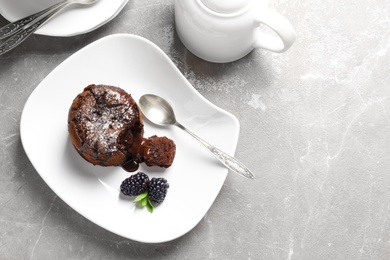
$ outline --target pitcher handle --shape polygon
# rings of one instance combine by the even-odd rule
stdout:
[[[271,9],[265,8],[257,15],[255,19],[256,25],[257,34],[257,38],[254,45],[255,48],[261,48],[280,53],[288,50],[295,41],[296,37],[295,31],[291,23],[281,14]],[[264,24],[273,30],[277,35],[271,35],[261,31],[258,27],[260,24]]]

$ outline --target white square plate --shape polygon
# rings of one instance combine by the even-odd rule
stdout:
[[[125,34],[117,34],[100,39],[72,55],[49,74],[32,93],[25,105],[21,120],[21,139],[27,155],[39,174],[52,190],[71,207],[85,217],[100,226],[123,237],[146,243],[155,243],[168,241],[179,237],[191,230],[201,220],[213,203],[225,180],[228,170],[213,157],[207,150],[188,134],[176,127],[158,127],[145,120],[145,138],[153,135],[166,136],[174,140],[177,146],[176,156],[173,165],[167,169],[142,165],[139,170],[144,172],[151,177],[165,177],[170,185],[165,201],[157,207],[151,215],[145,208],[139,208],[131,201],[135,198],[120,195],[120,183],[131,174],[118,167],[106,167],[94,166],[80,157],[72,145],[67,130],[68,111],[74,98],[89,84],[104,84],[118,86],[130,93],[136,101],[144,94],[149,93],[160,95],[170,101],[174,108],[179,121],[204,139],[230,154],[234,155],[239,133],[239,122],[235,117],[210,103],[197,92],[183,76],[164,52],[150,41],[137,36]]]

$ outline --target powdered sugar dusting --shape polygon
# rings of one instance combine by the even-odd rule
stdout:
[[[112,153],[118,150],[119,147],[117,145],[119,136],[133,124],[135,118],[137,118],[137,113],[129,100],[132,97],[126,93],[121,93],[121,90],[116,88],[98,88],[90,89],[90,93],[85,96],[79,110],[79,118],[81,118],[81,125],[84,132],[85,144],[89,146],[89,149],[93,149],[98,154],[103,154]]]

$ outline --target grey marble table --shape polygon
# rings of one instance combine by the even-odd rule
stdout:
[[[16,49],[0,57],[0,259],[342,259],[390,259],[390,0],[367,1],[308,0],[296,1],[274,0],[270,6],[287,16],[297,30],[297,41],[289,51],[283,54],[276,54],[257,49],[239,61],[225,64],[212,64],[199,59],[186,50],[178,38],[174,26],[174,0],[131,0],[115,19],[95,31],[82,35],[66,38],[34,35]],[[214,204],[197,226],[184,236],[170,242],[159,244],[144,244],[126,239],[111,233],[90,222],[68,206],[46,185],[27,158],[20,140],[20,118],[24,104],[32,91],[54,68],[77,50],[100,38],[115,33],[129,33],[143,36],[158,45],[173,61],[184,75],[203,96],[218,106],[234,114],[240,120],[240,137],[235,155],[257,174],[257,179],[251,181],[229,174]],[[8,22],[4,18],[0,18],[0,27]]]

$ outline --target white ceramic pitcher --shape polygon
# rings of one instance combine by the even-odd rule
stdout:
[[[242,58],[255,48],[261,48],[276,52],[283,52],[290,48],[295,40],[295,30],[289,21],[281,14],[267,7],[267,0],[175,0],[175,19],[176,29],[180,39],[190,52],[205,60],[218,63],[229,62]],[[263,32],[259,29],[260,24],[264,24],[273,30],[277,34],[272,34]]]

